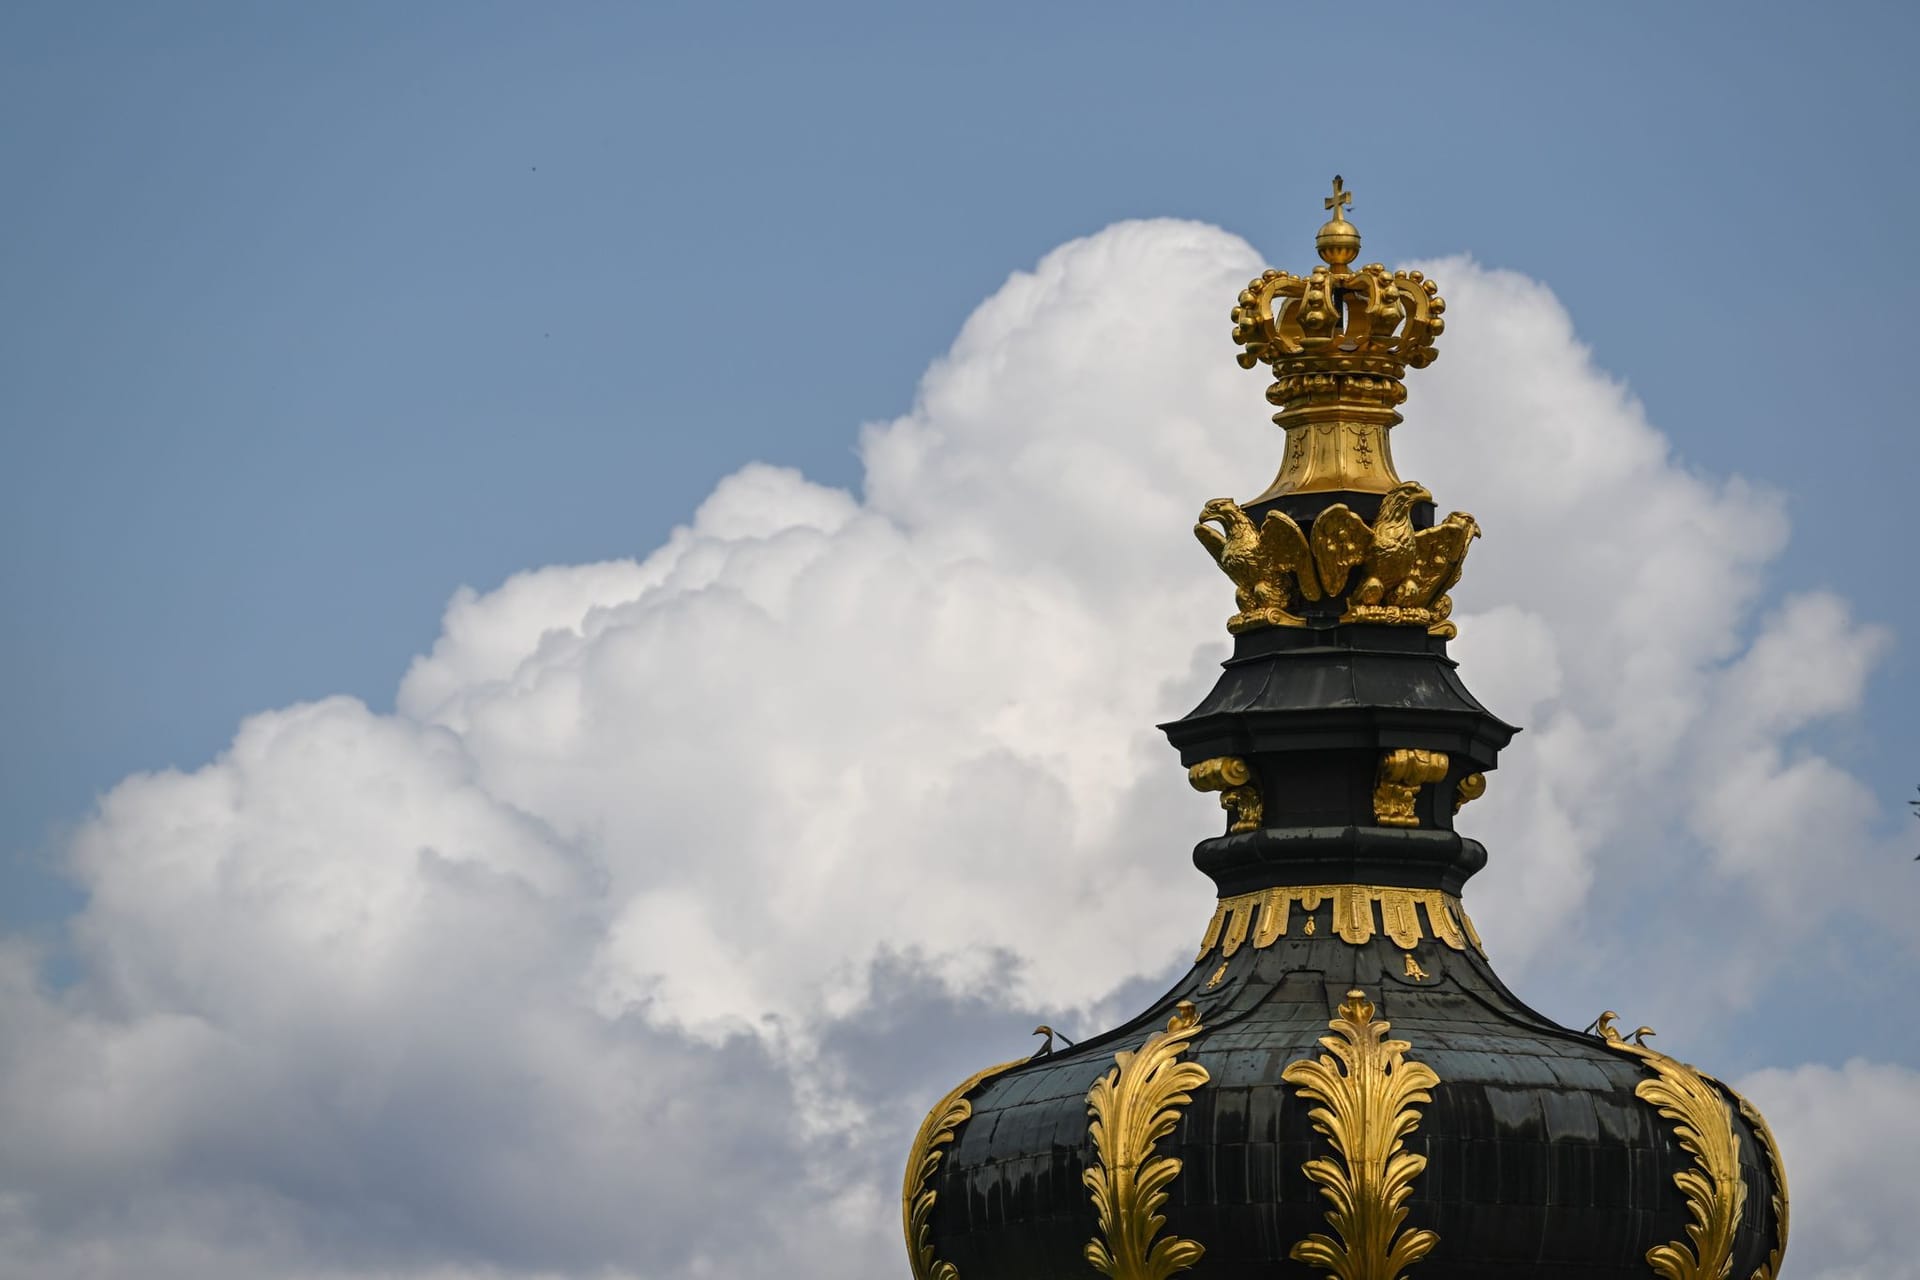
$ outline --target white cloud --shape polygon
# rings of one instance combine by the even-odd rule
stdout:
[[[1782,1280],[1915,1280],[1920,1277],[1920,1254],[1912,1247],[1915,1153],[1920,1147],[1920,1071],[1898,1065],[1853,1059],[1840,1067],[1817,1065],[1759,1072],[1742,1079],[1736,1086],[1764,1112],[1785,1156],[1792,1197],[1792,1231]]]
[[[1247,245],[1211,227],[1128,223],[1059,249],[980,307],[904,416],[863,431],[863,498],[757,465],[723,480],[688,525],[642,561],[541,569],[452,601],[435,648],[407,672],[393,717],[341,698],[255,717],[206,769],[126,780],[75,838],[72,865],[91,897],[75,928],[79,981],[57,996],[34,986],[18,953],[0,971],[0,1247],[49,1276],[115,1275],[136,1255],[152,1274],[710,1274],[877,1275],[899,1270],[887,1192],[918,1103],[984,1050],[952,1030],[981,988],[999,1009],[1093,1010],[1178,961],[1206,919],[1208,893],[1185,852],[1219,820],[1151,726],[1196,703],[1223,654],[1231,594],[1187,531],[1204,498],[1262,489],[1279,455],[1256,379],[1232,364],[1222,309],[1259,265]],[[1495,712],[1530,724],[1467,823],[1495,855],[1473,904],[1504,965],[1541,960],[1589,927],[1592,885],[1657,886],[1685,859],[1736,901],[1765,910],[1791,841],[1833,819],[1863,830],[1874,812],[1860,785],[1793,735],[1856,706],[1883,639],[1822,595],[1782,603],[1756,623],[1764,566],[1786,537],[1777,500],[1685,469],[1623,390],[1594,368],[1544,286],[1456,261],[1433,265],[1451,302],[1443,360],[1417,378],[1400,466],[1487,526],[1460,591],[1463,670]],[[853,1055],[841,1047],[908,983],[926,1024]],[[1763,982],[1770,960],[1726,924],[1718,938]],[[899,1066],[929,1044],[956,1056],[931,1079]],[[718,1195],[752,1208],[742,1221],[711,1222],[699,1207]],[[832,1225],[816,1247],[790,1238],[801,1220]],[[1811,644],[1827,657],[1817,672],[1794,661]]]

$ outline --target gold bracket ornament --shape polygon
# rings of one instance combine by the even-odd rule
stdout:
[[[1230,814],[1229,832],[1238,833],[1260,829],[1263,817],[1263,804],[1257,785],[1253,783],[1250,767],[1244,759],[1233,757],[1217,757],[1196,764],[1189,771],[1189,780],[1194,789],[1203,792],[1220,791],[1220,806]]]
[[[1152,1154],[1155,1143],[1172,1133],[1193,1091],[1211,1078],[1200,1064],[1177,1059],[1201,1029],[1195,1004],[1181,1000],[1164,1031],[1151,1034],[1138,1050],[1116,1052],[1114,1066],[1094,1084],[1087,1095],[1090,1130],[1098,1162],[1082,1174],[1097,1214],[1099,1234],[1084,1247],[1086,1261],[1112,1280],[1162,1280],[1195,1264],[1205,1252],[1200,1243],[1174,1235],[1154,1240],[1166,1222],[1161,1211],[1170,1185],[1183,1167],[1179,1157]]]
[[[1420,966],[1413,952],[1406,952],[1404,956],[1404,973],[1406,977],[1415,981],[1425,981],[1430,978],[1430,974]]]
[[[1726,1280],[1745,1202],[1745,1186],[1739,1163],[1739,1147],[1731,1110],[1712,1078],[1643,1044],[1653,1029],[1642,1026],[1626,1039],[1614,1025],[1618,1015],[1608,1010],[1596,1020],[1595,1029],[1609,1048],[1642,1059],[1657,1075],[1641,1082],[1634,1092],[1675,1125],[1675,1136],[1683,1150],[1693,1158],[1693,1166],[1674,1175],[1673,1181],[1683,1195],[1692,1221],[1685,1227],[1691,1243],[1678,1240],[1652,1247],[1645,1258],[1660,1280]],[[1780,1248],[1784,1248],[1784,1216]]]
[[[1381,826],[1418,827],[1419,821],[1414,808],[1420,787],[1443,780],[1449,768],[1449,757],[1443,752],[1415,749],[1396,749],[1382,755],[1373,801],[1376,820]]]
[[[938,1195],[929,1185],[946,1153],[941,1149],[954,1141],[960,1127],[973,1114],[967,1095],[989,1080],[1029,1060],[1022,1058],[990,1067],[969,1077],[935,1104],[919,1128],[909,1154],[902,1190],[903,1227],[914,1280],[958,1280],[958,1272],[952,1263],[935,1260],[931,1232],[931,1214]]]
[[[1235,585],[1237,613],[1228,621],[1229,632],[1236,634],[1266,626],[1306,626],[1306,620],[1290,610],[1298,600],[1315,601],[1348,595],[1339,622],[1423,626],[1433,635],[1451,638],[1457,635],[1449,592],[1461,576],[1467,551],[1481,530],[1472,516],[1456,511],[1434,527],[1418,531],[1411,520],[1415,503],[1432,500],[1429,490],[1407,482],[1387,492],[1372,525],[1342,503],[1331,506],[1313,521],[1310,539],[1285,512],[1270,510],[1258,528],[1240,504],[1224,497],[1204,504],[1194,533]]]
[[[1457,785],[1455,795],[1454,810],[1456,814],[1469,803],[1485,795],[1487,784],[1485,776],[1482,772],[1473,772],[1464,776]]]
[[[1329,1025],[1334,1034],[1318,1041],[1327,1053],[1290,1064],[1281,1075],[1305,1099],[1318,1103],[1308,1114],[1315,1130],[1331,1142],[1336,1159],[1309,1159],[1302,1169],[1331,1206],[1323,1216],[1337,1236],[1315,1233],[1293,1245],[1290,1258],[1321,1269],[1336,1280],[1399,1280],[1405,1269],[1428,1255],[1440,1239],[1431,1229],[1402,1230],[1414,1180],[1426,1169],[1427,1157],[1404,1150],[1404,1140],[1420,1125],[1419,1105],[1428,1103],[1439,1078],[1430,1066],[1405,1058],[1410,1042],[1386,1038],[1390,1023],[1375,1018],[1376,1009],[1361,990],[1350,990]]]

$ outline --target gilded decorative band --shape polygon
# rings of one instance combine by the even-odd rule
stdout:
[[[1423,938],[1432,938],[1455,950],[1484,953],[1479,936],[1457,897],[1437,890],[1346,884],[1342,885],[1284,886],[1219,900],[1195,960],[1197,964],[1218,946],[1223,958],[1230,957],[1251,939],[1254,949],[1264,949],[1289,933],[1291,912],[1296,907],[1309,914],[1331,900],[1333,930],[1344,942],[1363,945],[1382,932],[1403,950],[1413,950]],[[1314,932],[1311,914],[1302,933]]]

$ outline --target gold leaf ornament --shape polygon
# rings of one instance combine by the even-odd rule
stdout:
[[[1429,1229],[1402,1230],[1415,1179],[1426,1169],[1427,1157],[1404,1150],[1404,1141],[1420,1124],[1418,1105],[1428,1103],[1439,1077],[1428,1065],[1405,1058],[1410,1043],[1386,1038],[1391,1024],[1375,1018],[1376,1009],[1360,990],[1351,990],[1329,1024],[1333,1034],[1319,1039],[1327,1053],[1290,1064],[1281,1075],[1305,1099],[1318,1103],[1308,1114],[1315,1130],[1333,1145],[1335,1159],[1311,1158],[1302,1168],[1330,1205],[1324,1216],[1334,1235],[1315,1233],[1293,1245],[1290,1258],[1324,1270],[1334,1280],[1398,1280],[1404,1270],[1430,1253],[1440,1237]]]
[[[1643,1026],[1628,1040],[1615,1027],[1616,1014],[1609,1010],[1596,1020],[1595,1028],[1610,1048],[1642,1059],[1656,1074],[1638,1085],[1635,1094],[1674,1124],[1675,1138],[1694,1163],[1672,1178],[1683,1195],[1691,1221],[1685,1227],[1689,1240],[1657,1244],[1645,1255],[1649,1266],[1661,1280],[1728,1280],[1732,1255],[1744,1209],[1745,1187],[1739,1164],[1739,1146],[1730,1108],[1712,1078],[1643,1044],[1651,1029]]]
[[[1742,1115],[1753,1128],[1768,1159],[1773,1185],[1771,1204],[1775,1225],[1774,1244],[1765,1263],[1754,1271],[1752,1280],[1777,1280],[1787,1244],[1789,1231],[1789,1192],[1784,1162],[1774,1135],[1761,1112],[1737,1091],[1727,1087],[1736,1101]]]
[[[1162,1280],[1195,1264],[1205,1252],[1202,1244],[1174,1235],[1155,1239],[1163,1227],[1167,1188],[1183,1168],[1180,1158],[1153,1154],[1154,1145],[1173,1131],[1193,1091],[1209,1081],[1209,1073],[1199,1063],[1178,1060],[1192,1038],[1202,1030],[1194,1004],[1182,1000],[1164,1030],[1150,1035],[1138,1050],[1117,1052],[1114,1067],[1094,1083],[1087,1096],[1096,1164],[1082,1174],[1097,1214],[1099,1233],[1085,1246],[1084,1257],[1095,1269],[1113,1280]]]
[[[931,1214],[938,1195],[929,1185],[945,1155],[943,1148],[954,1141],[959,1129],[973,1113],[967,1095],[991,1079],[1029,1060],[1021,1058],[985,1069],[968,1078],[941,1099],[922,1122],[912,1145],[905,1171],[902,1196],[903,1227],[914,1280],[958,1280],[958,1272],[952,1263],[935,1260],[931,1231]]]

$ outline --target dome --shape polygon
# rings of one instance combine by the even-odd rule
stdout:
[[[1234,585],[1233,654],[1201,705],[1163,727],[1196,788],[1219,793],[1227,830],[1196,845],[1192,859],[1221,892],[1189,971],[1148,1010],[1101,1036],[978,1072],[934,1105],[909,1152],[901,1210],[916,1280],[1050,1280],[1097,1273],[1121,1280],[1332,1276],[1338,1280],[1775,1279],[1786,1244],[1789,1206],[1781,1157],[1759,1112],[1724,1083],[1650,1046],[1650,1028],[1622,1031],[1609,1011],[1583,1029],[1566,1028],[1526,1006],[1494,973],[1464,904],[1464,887],[1489,854],[1453,828],[1516,733],[1472,698],[1447,655],[1453,589],[1479,525],[1461,512],[1437,520],[1430,493],[1393,472],[1381,384],[1430,361],[1442,303],[1430,280],[1332,261],[1303,278],[1269,270],[1243,293],[1233,317],[1243,365],[1270,364],[1287,458],[1273,487],[1250,504],[1207,501],[1194,532]],[[1373,363],[1365,378],[1344,374],[1356,349]],[[1349,199],[1336,179],[1333,217]]]

